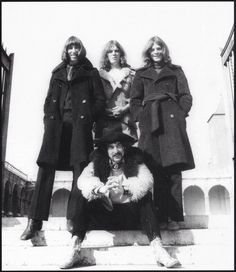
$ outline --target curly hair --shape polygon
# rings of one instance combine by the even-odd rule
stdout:
[[[108,153],[107,150],[107,146],[103,145],[94,150],[90,155],[90,161],[94,161],[94,175],[98,177],[99,177],[102,182],[106,182],[111,170]],[[140,164],[144,163],[144,157],[143,153],[139,148],[130,146],[126,147],[124,157],[124,173],[129,175],[127,176],[132,176],[137,175],[137,165]]]
[[[63,62],[69,62],[68,51],[67,53],[68,46],[72,45],[70,44],[75,44],[79,46],[80,49],[79,54],[79,58],[82,59],[86,56],[86,50],[81,40],[74,36],[72,36],[68,38],[65,44],[63,49],[61,58]]]
[[[103,50],[100,62],[100,68],[105,70],[108,71],[111,69],[111,65],[109,60],[108,57],[108,52],[111,48],[112,46],[116,46],[118,49],[120,53],[120,64],[121,68],[125,67],[129,67],[131,66],[127,64],[126,55],[126,54],[123,48],[119,42],[115,40],[110,40],[105,46]]]
[[[153,45],[154,44],[155,44],[159,45],[162,49],[163,56],[164,58],[164,62],[167,63],[171,63],[171,59],[169,55],[169,50],[166,44],[160,37],[156,36],[155,36],[151,38],[150,38],[147,43],[143,51],[142,55],[144,63],[144,66],[148,67],[152,65],[153,63],[152,59],[150,55],[150,51]]]

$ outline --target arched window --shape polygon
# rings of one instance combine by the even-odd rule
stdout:
[[[186,215],[204,215],[205,213],[205,200],[203,191],[197,186],[191,186],[187,188],[186,188],[184,192],[184,210]]]
[[[26,197],[26,189],[24,186],[21,190],[20,196],[21,194],[20,201],[20,211],[22,212],[20,212],[22,216],[26,215],[27,213],[27,211],[26,206],[27,208],[26,200],[27,202]]]
[[[13,190],[12,199],[12,212],[14,217],[19,216],[20,209],[19,204],[20,200],[19,202],[19,199],[17,191],[17,185],[15,185]]]
[[[10,191],[10,182],[9,180],[5,183],[4,194],[4,203],[3,205],[4,215],[8,216],[12,216],[11,215],[10,213],[11,213],[10,209],[11,211],[11,205],[10,200],[11,202]]]
[[[230,200],[229,193],[225,187],[221,185],[217,185],[213,187],[212,187],[209,192],[209,199],[210,213],[213,214],[229,214],[230,212]]]
[[[60,189],[55,192],[54,192],[51,203],[51,209],[50,215],[54,217],[64,217],[66,216],[67,204],[69,196],[69,191],[65,189]]]

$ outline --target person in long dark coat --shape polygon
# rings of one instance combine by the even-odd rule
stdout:
[[[72,189],[69,198],[67,211],[68,229],[73,235],[77,235],[73,225],[76,220],[76,211],[79,204],[78,190],[76,184],[78,177],[89,161],[89,155],[93,149],[93,140],[92,129],[93,125],[105,109],[105,96],[101,80],[98,71],[86,57],[86,50],[81,41],[76,37],[72,36],[66,41],[62,55],[62,61],[52,72],[49,89],[45,100],[44,109],[44,134],[41,149],[37,161],[39,167],[38,174],[33,197],[28,216],[29,219],[27,227],[21,236],[21,240],[27,240],[32,238],[38,230],[42,229],[42,221],[48,219],[53,186],[56,170],[73,171],[73,178]]]
[[[155,178],[154,191],[154,201],[160,213],[160,220],[168,224],[168,229],[179,229],[178,222],[184,220],[183,216],[182,195],[182,178],[181,171],[192,169],[195,167],[194,161],[189,141],[186,130],[186,118],[192,106],[192,98],[186,77],[181,67],[177,65],[172,64],[169,54],[168,48],[164,41],[155,35],[148,41],[143,54],[145,66],[137,70],[131,90],[131,94],[130,109],[134,119],[139,122],[140,136],[138,145],[146,154],[149,164]]]

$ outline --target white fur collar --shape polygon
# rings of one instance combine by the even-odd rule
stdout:
[[[100,70],[99,73],[102,78],[110,82],[111,86],[112,86],[113,92],[114,92],[116,88],[120,88],[122,87],[121,83],[128,75],[129,77],[129,75],[131,71],[131,69],[127,67],[123,67],[125,68],[121,68],[120,72],[120,77],[118,81],[116,83],[115,81],[108,72],[103,69]]]

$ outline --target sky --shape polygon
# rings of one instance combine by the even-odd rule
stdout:
[[[119,41],[126,51],[128,63],[134,68],[142,67],[141,53],[147,41],[153,36],[157,35],[165,41],[169,48],[173,64],[181,65],[186,75],[193,98],[193,106],[187,119],[187,130],[193,151],[196,165],[196,169],[184,172],[187,175],[203,176],[208,166],[210,156],[209,139],[209,134],[207,121],[215,111],[225,89],[225,84],[220,54],[226,42],[234,23],[234,1],[222,2],[143,2],[138,2],[2,2],[2,42],[8,53],[14,53],[14,62],[6,157],[7,161],[28,175],[30,179],[35,180],[38,168],[36,164],[37,157],[41,146],[43,134],[43,105],[47,93],[51,72],[60,62],[62,49],[66,40],[72,35],[79,37],[86,48],[88,57],[95,67],[99,68],[100,57],[104,46],[108,41],[114,39]],[[71,172],[57,172],[56,179],[64,179],[71,178]]]

